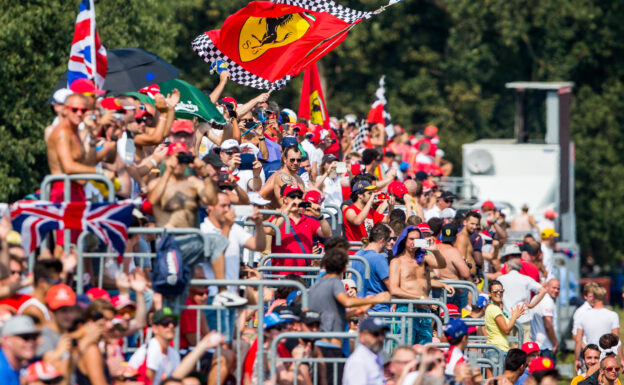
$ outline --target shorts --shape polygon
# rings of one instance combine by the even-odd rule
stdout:
[[[432,342],[433,335],[432,326],[432,319],[428,318],[414,318],[412,321],[412,341],[405,341],[407,345],[421,344],[422,345]],[[408,312],[408,304],[401,304],[396,307],[396,312]],[[430,309],[414,307],[414,312],[419,313],[431,313]],[[400,334],[400,324],[395,326],[395,334]]]
[[[52,183],[50,193],[50,201],[53,203],[61,203],[65,202],[64,189],[64,181],[57,181]],[[86,202],[86,197],[84,191],[83,186],[75,182],[70,182],[70,202]],[[55,230],[56,244],[63,247],[65,243],[64,234],[64,230]],[[70,230],[70,242],[75,245],[82,230]]]
[[[213,310],[209,309],[204,311],[208,325],[210,330],[216,330],[225,336],[226,343],[231,344],[232,342],[235,329],[236,313],[236,309],[226,309],[220,310]],[[207,305],[213,304],[214,296],[210,296]],[[220,325],[219,325],[217,317],[221,316]]]

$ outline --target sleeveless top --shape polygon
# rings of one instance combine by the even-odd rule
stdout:
[[[22,303],[17,312],[17,314],[22,314],[22,313],[26,308],[30,306],[34,306],[38,308],[43,314],[46,321],[50,321],[51,317],[49,312],[47,308],[42,302],[37,299],[33,297]]]

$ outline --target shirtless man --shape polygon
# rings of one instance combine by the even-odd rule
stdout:
[[[31,298],[21,304],[17,313],[31,316],[39,320],[41,324],[51,321],[52,315],[46,305],[45,297],[49,289],[53,286],[62,282],[61,277],[63,266],[60,260],[56,259],[44,259],[36,262],[34,268],[34,288],[31,294]]]
[[[259,192],[262,197],[271,201],[271,207],[276,209],[281,207],[281,189],[283,185],[298,185],[304,192],[306,188],[303,180],[298,176],[302,155],[298,147],[292,146],[284,149],[281,159],[282,167],[269,178],[264,186],[260,190]]]
[[[450,223],[443,226],[441,230],[441,242],[438,246],[440,252],[444,257],[447,263],[446,268],[439,270],[439,278],[443,280],[470,280],[470,270],[464,258],[456,247],[452,246],[456,242],[457,234],[457,227],[454,223]],[[454,304],[460,309],[467,305],[467,291],[463,290],[457,290],[457,294],[449,298],[447,303]]]
[[[179,162],[179,156],[190,156],[188,146],[180,142],[174,142],[169,145],[165,162],[166,168],[161,176],[149,182],[147,196],[152,206],[155,220],[157,227],[172,228],[195,228],[197,215],[200,206],[215,205],[217,201],[216,187],[210,177],[206,177],[203,181],[194,176],[185,176],[184,172],[187,164]],[[204,256],[204,247],[197,248],[195,242],[201,242],[196,235],[190,236],[186,235],[175,237],[183,254],[184,262],[192,266],[203,261],[205,257],[209,258],[215,274],[215,279],[224,279],[225,273],[225,263],[224,252],[227,245],[227,239],[217,234],[206,234],[212,243],[210,248],[211,256]],[[188,164],[202,176],[205,171],[205,163],[195,158],[193,163]],[[220,287],[220,291],[224,291],[226,287]]]
[[[476,275],[478,270],[482,269],[483,265],[483,260],[481,252],[474,252],[471,241],[471,237],[477,230],[481,219],[481,215],[474,211],[468,211],[463,222],[464,225],[462,229],[457,235],[457,240],[455,244],[461,255],[465,258],[467,263],[470,264],[470,273],[474,278]]]
[[[446,267],[446,262],[434,243],[429,243],[429,246],[423,249],[415,246],[414,241],[421,238],[421,234],[416,226],[407,226],[393,247],[393,252],[396,257],[390,261],[389,272],[389,290],[391,295],[396,298],[407,299],[423,299],[428,298],[431,287],[431,274],[433,269],[442,269]],[[432,329],[430,320],[424,318],[413,320],[412,326],[414,339],[410,344],[425,344],[432,341]],[[431,313],[428,307],[414,307],[414,312]],[[408,305],[397,305],[397,312],[407,312]]]

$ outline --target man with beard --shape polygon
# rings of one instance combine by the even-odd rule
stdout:
[[[359,330],[359,344],[355,350],[349,357],[345,365],[343,380],[343,385],[358,385],[362,384],[373,385],[384,385],[383,360],[381,352],[383,348],[386,333],[389,329],[380,318],[370,317],[362,321]]]
[[[301,178],[298,175],[302,158],[301,152],[297,146],[289,146],[284,149],[282,155],[282,168],[273,174],[267,181],[265,185],[261,188],[259,192],[262,197],[271,201],[272,202],[271,207],[276,208],[281,207],[281,190],[283,185],[296,185],[300,187],[302,191],[305,191],[305,184]]]
[[[476,275],[478,270],[483,267],[483,259],[480,251],[476,252],[472,245],[473,235],[474,234],[479,232],[477,230],[481,220],[481,215],[475,211],[468,211],[463,222],[463,228],[458,233],[455,245],[470,267],[470,272],[473,277]]]

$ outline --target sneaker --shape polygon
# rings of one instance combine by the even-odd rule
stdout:
[[[240,307],[246,305],[248,302],[248,300],[237,295],[237,294],[227,291],[222,291],[215,296],[213,300],[212,305],[216,306],[231,307]]]

